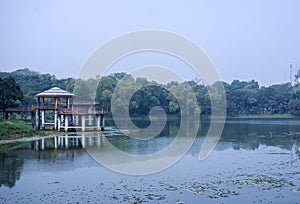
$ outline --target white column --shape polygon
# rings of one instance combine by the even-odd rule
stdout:
[[[54,117],[55,130],[57,130],[58,126],[57,125],[57,110],[55,110]]]
[[[90,115],[88,116],[89,120],[89,126],[92,126],[92,115]]]
[[[67,98],[67,109],[70,109],[70,100],[71,99]]]
[[[76,118],[75,121],[75,125],[78,126],[79,124],[79,116],[77,115],[74,117]]]
[[[84,133],[85,129],[85,115],[80,116],[82,117],[82,130]]]
[[[58,117],[58,131],[62,130],[61,129],[61,117]]]
[[[65,132],[69,131],[68,130],[68,129],[69,115],[65,115]]]
[[[39,110],[36,110],[36,122],[35,120],[36,124],[36,129],[39,129]]]
[[[43,131],[45,128],[45,110],[42,110],[41,113],[41,120],[42,120],[41,122],[42,124],[41,123],[42,127]]]
[[[101,116],[99,115],[95,116],[97,117],[97,130],[101,130],[101,124],[100,126],[101,120]]]

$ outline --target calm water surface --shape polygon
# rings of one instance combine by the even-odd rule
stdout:
[[[172,142],[178,130],[179,122],[174,120],[168,122],[166,127],[158,137],[145,141],[137,141],[124,136],[112,126],[105,133],[90,133],[84,135],[84,142],[73,134],[68,135],[67,143],[64,138],[46,138],[43,146],[41,140],[26,143],[13,150],[0,153],[0,203],[123,203],[276,203],[300,203],[300,121],[296,120],[233,120],[227,121],[221,138],[214,152],[204,161],[199,161],[197,157],[209,124],[208,122],[202,122],[196,140],[187,154],[176,164],[161,172],[146,176],[130,176],[117,173],[107,169],[96,162],[82,147],[81,140],[86,145],[91,145],[105,149],[106,144],[103,139],[105,137],[114,145],[126,152],[138,154],[149,154],[159,151]],[[142,125],[144,121],[136,121]],[[109,157],[109,152],[104,152]],[[190,139],[188,133],[186,139]]]

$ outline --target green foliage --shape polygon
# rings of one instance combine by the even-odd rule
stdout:
[[[90,81],[93,79],[91,79],[88,81],[83,80],[81,79],[77,79],[75,82],[73,89],[73,92],[76,96],[76,100],[79,101],[93,101],[93,95],[92,91],[93,89],[92,84],[94,84],[94,83]]]
[[[123,112],[129,109],[129,113],[133,116],[147,116],[152,107],[159,106],[163,108],[167,114],[171,114],[176,115],[182,113],[193,114],[198,112],[202,115],[207,115],[211,114],[211,98],[215,101],[221,100],[222,92],[211,90],[218,90],[218,86],[224,86],[227,103],[227,115],[231,116],[246,115],[285,114],[289,113],[299,115],[300,84],[293,86],[289,83],[283,84],[278,84],[266,87],[260,87],[258,83],[254,80],[246,81],[235,80],[230,84],[223,82],[218,82],[210,86],[206,86],[195,81],[187,81],[183,83],[171,82],[166,85],[158,84],[154,82],[150,82],[145,78],[140,78],[134,79],[131,75],[124,73],[116,73],[102,77],[98,76],[87,80],[70,78],[66,79],[57,79],[54,75],[48,74],[42,74],[25,68],[10,73],[17,83],[22,84],[21,89],[25,95],[21,102],[17,98],[10,97],[14,103],[10,105],[20,104],[27,107],[37,102],[33,96],[54,86],[59,87],[73,93],[77,96],[75,100],[86,101],[97,101],[103,109],[110,111],[113,97],[116,110]],[[125,104],[123,99],[130,93],[134,93],[129,100],[129,104]],[[0,72],[0,77],[9,77],[9,73]],[[197,104],[194,104],[193,96],[196,96]],[[5,90],[12,90],[11,87]]]
[[[38,93],[42,92],[51,88],[55,86],[57,86],[63,89],[69,89],[71,92],[74,85],[74,79],[70,78],[66,79],[57,79],[56,76],[52,75],[48,73],[46,74],[42,74],[38,72],[30,70],[27,68],[23,68],[25,69],[20,69],[12,72],[10,73],[4,72],[0,72],[0,77],[5,78],[3,77],[8,77],[9,75],[13,77],[17,83],[21,85],[20,87],[24,95],[24,99],[20,105],[24,107],[29,108],[28,105],[29,106],[36,103],[34,96]]]
[[[0,107],[3,112],[4,112],[6,108],[11,107],[15,107],[19,105],[21,100],[23,99],[23,94],[21,90],[20,86],[10,74],[7,78],[1,79],[0,77]]]
[[[293,99],[295,100],[291,100],[288,105],[289,111],[292,115],[296,115],[299,116],[300,114],[300,99]]]
[[[113,77],[102,77],[99,81],[97,88],[96,95],[97,102],[99,102],[102,107],[108,109],[110,108],[110,105],[113,92],[117,82],[115,78]]]

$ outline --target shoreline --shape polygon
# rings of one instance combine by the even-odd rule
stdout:
[[[65,134],[65,132],[55,131],[36,130],[34,129],[29,125],[22,121],[20,121],[0,120],[0,125],[5,126],[5,125],[9,126],[10,129],[13,124],[14,128],[18,127],[19,129],[18,130],[23,132],[25,133],[19,134],[11,134],[11,135],[7,133],[6,135],[0,136],[0,145],[18,142],[26,142],[31,141],[42,138],[53,137],[54,135],[58,135]],[[230,116],[226,117],[226,120],[243,119],[266,119],[270,120],[275,119],[273,120],[282,119],[299,119],[300,121],[300,116],[294,116],[290,114],[266,114],[262,115],[250,115]],[[205,121],[210,120],[210,116],[211,115],[201,116],[200,121]],[[130,119],[136,120],[141,119],[139,120],[147,119],[147,117],[141,117],[135,118],[136,117]],[[170,116],[172,117],[168,117],[168,119],[174,119],[181,118],[178,116]],[[108,120],[113,120],[112,118],[108,118]],[[3,131],[2,129],[2,134],[4,134]],[[18,124],[22,124],[21,126]]]

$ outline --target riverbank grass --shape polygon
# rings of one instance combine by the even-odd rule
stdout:
[[[8,139],[8,138],[12,139],[13,138],[17,138],[27,136],[32,136],[37,133],[37,131],[29,125],[23,121],[11,120],[0,120],[0,140],[4,139]]]

